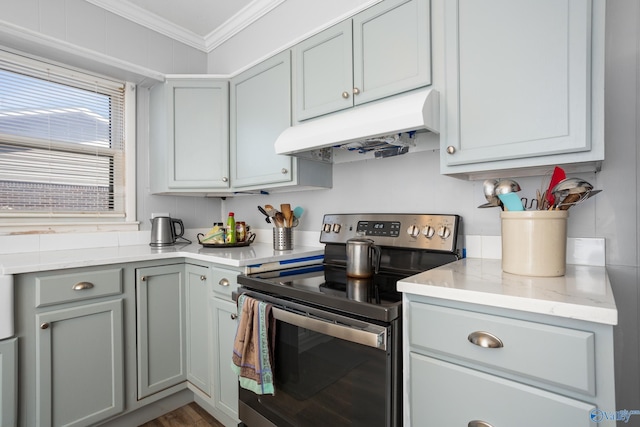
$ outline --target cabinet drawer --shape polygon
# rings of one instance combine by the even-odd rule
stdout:
[[[461,310],[411,302],[409,306],[409,334],[411,347],[417,350],[422,348],[429,352],[453,357],[550,384],[592,395],[595,394],[594,333]],[[504,346],[497,348],[487,348],[472,343],[468,338],[473,332],[487,332],[500,339]]]
[[[238,287],[237,281],[238,271],[221,269],[217,268],[211,268],[211,279],[212,292],[218,297],[228,300],[232,300],[232,293],[236,291]]]
[[[421,355],[410,353],[410,409],[411,426],[467,426],[471,420],[483,421],[492,426],[545,427],[592,426],[590,415],[596,406],[515,382]]]
[[[36,307],[105,296],[114,295],[122,293],[122,268],[115,268],[115,269],[92,271],[82,271],[65,274],[59,274],[36,277]]]

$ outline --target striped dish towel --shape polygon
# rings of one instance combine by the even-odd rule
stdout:
[[[239,322],[234,343],[231,368],[239,377],[240,386],[257,394],[274,394],[274,379],[272,370],[273,358],[273,350],[271,344],[275,338],[275,320],[271,312],[272,306],[268,303],[259,301],[244,294],[239,296],[238,303]]]

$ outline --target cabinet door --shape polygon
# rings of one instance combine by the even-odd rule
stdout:
[[[0,425],[8,427],[13,427],[17,425],[17,384],[17,338],[0,341]]]
[[[352,24],[351,20],[347,20],[303,41],[293,48],[293,52],[295,72],[295,106],[296,120],[300,121],[347,108],[353,107],[353,87]]]
[[[138,398],[140,399],[186,380],[186,345],[184,271],[184,265],[165,266],[136,269],[136,287],[138,366]]]
[[[123,299],[91,304],[36,314],[36,323],[40,329],[36,337],[36,394],[37,426],[88,426],[122,412],[124,408],[123,329]]]
[[[150,183],[152,193],[199,192],[229,188],[229,160],[228,103],[228,82],[200,77],[197,78],[168,78],[164,84],[155,86],[151,89],[150,104]]]
[[[582,426],[587,427],[593,424],[589,413],[597,408],[589,404],[518,383],[417,354],[410,353],[410,384],[409,393],[411,426],[433,425],[438,426],[466,426],[472,420],[482,421],[494,426],[507,426],[530,427],[544,426],[551,427]]]
[[[214,362],[215,360],[214,375],[215,379],[214,383],[215,407],[233,419],[238,420],[238,378],[231,369],[233,345],[237,328],[237,312],[236,305],[232,302],[213,297],[211,301],[212,322],[214,326],[213,336],[214,342]]]
[[[186,81],[168,82],[168,88],[171,92],[173,121],[169,121],[169,135],[173,135],[174,140],[169,152],[169,167],[172,167],[169,183],[170,188],[228,188],[228,86],[227,82],[204,80]]]
[[[354,101],[356,105],[431,84],[430,0],[394,0],[383,2],[360,13],[353,18],[353,61]]]
[[[526,0],[515,2],[504,0],[491,0],[479,2],[472,0],[459,0],[444,2],[445,18],[446,119],[441,137],[442,167],[450,166],[570,153],[591,151],[591,104],[592,2],[569,0]],[[552,164],[558,160],[548,156],[541,164]],[[476,167],[458,169],[473,171]]]
[[[292,156],[276,155],[274,145],[279,134],[291,125],[291,97],[290,93],[291,75],[290,52],[286,51],[269,59],[234,78],[231,82],[231,163],[233,188],[239,188],[286,182],[291,182],[294,176]]]
[[[208,298],[209,290],[208,275],[209,269],[205,267],[187,264],[185,268],[186,290],[187,336],[187,377],[188,381],[209,396],[211,395],[210,385],[211,385],[210,373],[211,359],[210,355],[211,329],[211,324],[208,307]]]

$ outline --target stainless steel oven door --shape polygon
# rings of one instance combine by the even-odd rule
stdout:
[[[272,303],[274,316],[276,320],[276,338],[274,348],[274,361],[275,395],[257,395],[250,391],[240,388],[239,395],[239,417],[243,424],[249,427],[328,426],[334,427],[349,426],[386,427],[395,426],[399,417],[395,396],[399,393],[397,377],[399,355],[394,336],[395,324],[380,325],[252,292],[245,292],[252,297]]]

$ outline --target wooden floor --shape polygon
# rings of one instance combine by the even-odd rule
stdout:
[[[144,424],[139,427],[225,427],[203,409],[193,402],[155,419]]]

